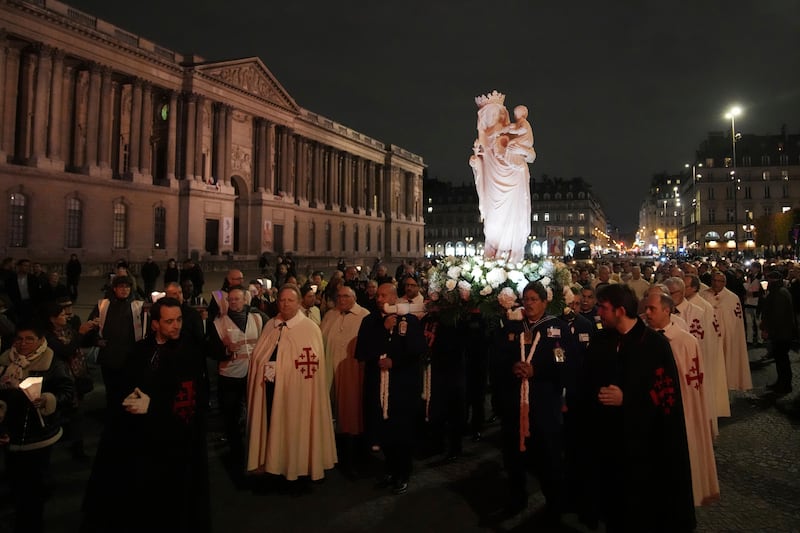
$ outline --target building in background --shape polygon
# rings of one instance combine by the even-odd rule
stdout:
[[[607,232],[607,219],[600,203],[592,194],[591,185],[581,178],[566,179],[544,177],[538,181],[531,180],[531,232],[525,254],[531,256],[550,255],[560,257],[572,254],[579,243],[589,245],[596,254],[602,253],[613,243]],[[477,193],[474,185],[453,185],[434,179],[425,179],[425,256],[470,255],[482,252],[484,239],[482,222],[479,214]]]
[[[196,56],[179,54],[60,2],[8,0],[0,3],[0,180],[5,214],[0,220],[2,254],[60,263],[73,252],[87,263],[120,258],[138,262],[151,255],[156,261],[193,256],[208,262],[227,257],[255,258],[265,251],[279,254],[287,250],[314,263],[340,257],[357,262],[381,257],[392,260],[421,257],[423,249],[422,175],[425,167],[422,157],[365,135],[299,106],[257,57],[215,62]]]
[[[712,132],[699,144],[694,163],[686,163],[680,172],[658,175],[653,178],[648,196],[643,202],[640,211],[639,243],[648,249],[654,247],[670,253],[683,250],[689,253],[756,256],[794,252],[797,238],[791,239],[792,230],[800,221],[800,134],[790,134],[784,125],[779,134],[756,135],[733,132]],[[734,143],[736,156],[735,165],[733,159]]]

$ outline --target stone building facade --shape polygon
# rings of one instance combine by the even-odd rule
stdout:
[[[57,262],[74,253],[88,263],[120,258],[137,261],[151,255],[157,260],[195,256],[208,261],[224,257],[255,258],[263,252],[292,252],[310,260],[343,257],[356,262],[380,257],[397,260],[423,254],[422,176],[425,166],[421,157],[394,145],[379,141],[299,106],[257,57],[211,63],[197,56],[179,54],[55,0],[1,0],[0,9],[0,184],[7,215],[0,217],[1,254]]]

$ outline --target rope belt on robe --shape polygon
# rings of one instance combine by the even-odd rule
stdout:
[[[529,409],[530,387],[529,378],[522,378],[520,390],[520,418],[519,422],[520,440],[520,451],[526,451],[525,439],[530,436]],[[525,334],[520,334],[520,358],[522,362],[530,364],[536,348],[541,337],[540,332],[537,332],[526,358],[524,347],[525,345],[524,338]]]
[[[380,370],[380,402],[382,409],[382,415],[384,420],[388,419],[389,399],[389,369],[384,368]],[[382,354],[379,359],[385,359],[388,354]]]

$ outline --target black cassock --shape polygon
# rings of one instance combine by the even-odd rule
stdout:
[[[84,531],[135,531],[206,532],[211,530],[206,425],[208,399],[204,379],[204,360],[197,356],[199,348],[187,338],[158,345],[152,336],[137,343],[125,374],[130,378],[129,391],[138,387],[151,398],[148,412],[143,415],[134,415],[126,412],[122,406],[107,414],[107,422],[101,437],[83,503]]]
[[[607,523],[607,531],[659,531],[670,532],[691,531],[696,524],[692,493],[691,474],[678,371],[667,339],[644,325],[638,318],[636,325],[624,336],[614,330],[604,329],[592,338],[584,362],[575,413],[583,446],[580,456],[584,478],[584,494],[591,508],[583,511],[595,514]],[[623,390],[623,405],[619,407],[601,405],[597,398],[599,387],[618,385]]]

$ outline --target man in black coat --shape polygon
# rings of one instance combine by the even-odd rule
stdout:
[[[582,442],[588,443],[583,454],[584,492],[589,498],[589,507],[583,513],[594,513],[605,522],[607,531],[687,532],[696,526],[687,440],[678,374],[668,339],[648,327],[637,317],[638,303],[632,290],[623,284],[611,284],[598,290],[599,311],[604,327],[592,340],[587,351],[579,387],[579,399],[573,414],[579,419]]]
[[[364,390],[365,427],[368,436],[377,429],[377,437],[386,459],[386,475],[381,484],[385,486],[391,485],[395,494],[406,493],[412,468],[415,418],[418,412],[421,381],[419,360],[427,348],[422,328],[418,319],[413,314],[401,315],[384,312],[384,303],[394,307],[397,301],[397,291],[393,284],[384,284],[378,287],[377,300],[379,309],[363,319],[359,330],[355,356],[365,363]],[[388,390],[381,391],[382,382],[388,381]]]
[[[762,332],[762,336],[771,343],[771,352],[776,364],[777,378],[776,382],[767,386],[768,389],[779,395],[785,395],[792,391],[792,372],[789,357],[789,351],[792,340],[797,337],[797,325],[795,321],[794,307],[791,294],[785,286],[781,273],[775,269],[767,273],[768,291],[763,303],[760,328]]]
[[[180,301],[166,297],[157,301],[150,309],[152,333],[136,344],[126,367],[129,395],[109,414],[110,420],[101,437],[91,475],[87,485],[83,508],[85,519],[83,531],[141,532],[153,529],[153,519],[157,516],[159,530],[174,532],[207,532],[211,530],[206,425],[208,399],[202,381],[205,367],[196,354],[196,348],[189,338],[180,337],[182,319]]]

